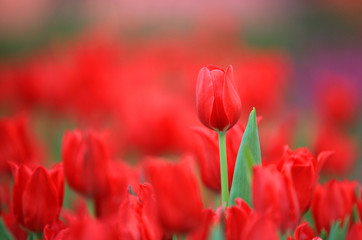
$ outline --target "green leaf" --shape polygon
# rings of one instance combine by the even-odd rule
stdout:
[[[224,240],[224,237],[223,232],[220,226],[221,225],[216,225],[212,228],[211,233],[209,239],[212,240]]]
[[[332,224],[330,231],[328,240],[343,240],[346,238],[349,222],[349,215],[345,220],[343,225],[341,229],[341,221],[339,220],[336,222]]]
[[[256,113],[255,108],[250,112],[248,123],[244,132],[236,161],[233,179],[232,186],[230,193],[229,206],[235,205],[235,199],[239,197],[243,199],[250,206],[252,206],[251,191],[252,170],[253,166],[257,164],[261,164],[261,154],[256,117]]]
[[[7,240],[13,240],[13,239],[12,235],[11,235],[6,227],[3,222],[3,220],[4,219],[0,218],[0,239]]]

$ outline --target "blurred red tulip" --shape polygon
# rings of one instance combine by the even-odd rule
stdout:
[[[183,159],[178,163],[173,163],[158,159],[147,159],[145,165],[145,177],[152,184],[156,198],[159,218],[161,224],[167,233],[187,233],[197,228],[201,222],[202,218],[202,210],[203,206],[199,186],[191,164],[190,159]]]
[[[140,195],[138,196],[129,194],[125,200],[120,207],[118,213],[118,233],[119,239],[126,239],[135,240],[139,239],[150,240],[157,240],[162,238],[162,232],[157,220],[157,213],[155,207],[156,202],[154,198],[151,186],[149,184],[145,184],[140,186]]]
[[[335,124],[347,124],[354,120],[358,117],[358,111],[355,110],[358,109],[358,92],[356,89],[357,86],[353,86],[350,80],[340,76],[325,76],[325,81],[321,85],[318,94],[319,107],[318,111],[327,122]]]
[[[197,114],[201,122],[208,128],[218,131],[226,131],[232,127],[239,119],[241,112],[241,102],[233,82],[233,70],[232,66],[227,67],[226,73],[223,69],[213,66],[209,66],[201,69],[198,76],[196,88],[196,102]]]
[[[29,132],[26,123],[26,118],[23,116],[11,119],[4,119],[6,118],[0,120],[0,173],[10,173],[10,169],[8,165],[8,160],[18,164],[26,164],[30,166],[38,163],[39,157],[39,153],[36,147],[36,142]]]
[[[280,173],[274,165],[270,165],[265,167],[257,166],[253,167],[252,195],[255,211],[268,215],[275,221],[280,229],[284,232],[288,230],[293,230],[298,224],[300,217],[300,210],[296,193],[290,178]]]
[[[362,238],[362,224],[360,223],[355,223],[351,228],[347,236],[346,240],[361,240]]]
[[[337,220],[341,220],[343,225],[345,218],[351,216],[353,206],[356,201],[355,189],[357,182],[349,182],[347,181],[339,182],[335,180],[331,180],[324,185],[317,185],[312,203],[312,213],[317,231],[319,234],[323,228],[328,232],[329,232],[331,224]]]
[[[258,214],[260,213],[254,213],[250,215],[250,216],[247,220],[243,231],[242,238],[239,239],[257,240],[261,239],[266,240],[278,240],[279,238],[276,224],[275,223],[269,216]]]
[[[109,186],[108,181],[109,164],[110,160],[108,154],[106,143],[103,135],[92,131],[81,132],[79,129],[71,132],[66,132],[63,139],[62,150],[62,157],[66,179],[70,187],[84,195],[90,197],[103,194],[107,192]]]
[[[303,222],[297,227],[294,233],[294,236],[295,240],[318,240],[321,238],[317,237],[316,238],[316,234],[313,231],[311,227],[309,226],[308,222]]]
[[[131,186],[134,192],[138,193],[138,189],[139,171],[133,169],[125,163],[118,161],[111,161],[109,170],[107,174],[108,182],[107,192],[100,195],[96,195],[94,196],[96,216],[100,218],[110,217],[111,216],[117,214],[120,205],[126,198],[128,194],[129,188]]]
[[[236,205],[230,207],[226,209],[225,230],[225,235],[227,240],[234,240],[243,239],[244,230],[245,226],[249,220],[250,215],[252,214],[252,210],[251,209],[242,199],[238,198],[236,200],[235,198]]]
[[[220,174],[220,165],[219,152],[218,137],[216,132],[202,127],[195,127],[194,132],[200,137],[196,141],[194,145],[202,180],[206,187],[212,190],[219,192],[221,191]],[[237,123],[233,128],[226,132],[227,159],[228,169],[228,173],[229,187],[231,190],[232,181],[234,173],[235,164],[237,155],[242,137],[243,136],[244,128],[241,123]]]
[[[354,164],[357,159],[358,150],[356,142],[354,139],[335,127],[331,125],[326,125],[328,126],[323,126],[317,134],[317,138],[314,147],[314,152],[331,151],[335,153],[330,158],[323,164],[322,171],[329,174],[344,174],[351,170]]]
[[[52,223],[58,219],[58,216],[63,204],[64,186],[64,178],[62,165],[56,165],[52,170],[48,171],[44,167],[40,166],[32,170],[23,164],[19,166],[13,163],[11,163],[14,178],[13,197],[13,208],[15,217],[18,223],[27,229],[33,232],[41,232],[46,225]]]
[[[188,235],[188,239],[191,240],[202,240],[209,239],[210,235],[211,229],[215,221],[215,216],[216,216],[213,210],[209,209],[204,209],[203,211],[203,215],[201,224],[200,224],[199,228],[198,228],[190,234]]]
[[[313,195],[315,187],[318,181],[319,175],[319,171],[322,166],[322,163],[333,154],[330,152],[325,152],[320,154],[317,159],[313,156],[311,152],[306,148],[299,148],[293,151],[287,147],[286,147],[283,155],[277,166],[279,171],[286,175],[292,179],[293,185],[297,195],[300,209],[301,213],[306,212],[309,208]]]

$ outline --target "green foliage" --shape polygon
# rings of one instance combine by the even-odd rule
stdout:
[[[257,124],[256,117],[256,113],[255,108],[250,112],[248,123],[245,130],[240,146],[238,154],[236,161],[234,173],[232,186],[230,194],[229,205],[235,205],[235,199],[239,197],[243,199],[250,206],[252,206],[251,191],[252,170],[253,166],[257,164],[261,164],[261,155]]]

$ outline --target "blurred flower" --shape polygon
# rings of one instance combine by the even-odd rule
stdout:
[[[117,219],[118,227],[118,235],[119,239],[132,239],[136,240],[138,239],[157,240],[162,238],[162,232],[157,220],[157,210],[155,207],[156,202],[155,201],[151,185],[146,184],[140,186],[140,191],[139,196],[135,195],[128,194],[125,200],[120,207],[118,213],[118,221]]]
[[[319,234],[323,228],[328,232],[329,232],[331,224],[337,220],[341,220],[343,225],[345,218],[351,216],[353,206],[356,201],[356,197],[355,192],[356,182],[349,182],[347,181],[339,182],[335,180],[331,180],[324,185],[317,185],[312,203],[312,213],[317,231]]]
[[[318,113],[321,114],[325,121],[332,123],[343,124],[347,124],[356,119],[358,115],[358,111],[356,111],[358,108],[358,93],[355,86],[352,85],[349,80],[338,76],[333,76],[328,78],[320,88],[318,92],[319,109]]]
[[[357,148],[355,140],[351,137],[339,130],[335,127],[330,125],[322,126],[317,135],[316,140],[314,146],[314,152],[321,152],[326,150],[334,152],[333,156],[329,157],[324,164],[322,170],[323,172],[331,174],[344,174],[350,170],[353,166],[357,158]]]
[[[84,195],[90,197],[106,193],[108,189],[108,176],[110,159],[108,153],[104,135],[91,131],[81,132],[79,129],[71,132],[66,132],[63,139],[62,148],[62,157],[66,179],[70,187]]]
[[[279,239],[278,234],[277,227],[275,223],[270,216],[260,214],[256,212],[252,214],[251,214],[249,218],[248,218],[244,227],[243,234],[241,239],[256,240],[260,239],[269,240],[277,240]]]
[[[321,238],[317,237],[315,233],[313,231],[311,227],[310,227],[308,222],[303,222],[295,229],[294,236],[295,240],[321,240]]]
[[[100,194],[95,195],[94,197],[96,216],[100,218],[109,217],[113,215],[117,214],[120,205],[126,198],[128,194],[129,188],[131,186],[134,192],[138,193],[138,189],[139,171],[132,168],[125,163],[118,161],[111,161],[110,164],[109,170],[107,174],[108,185],[107,188],[107,192]]]
[[[235,199],[236,205],[230,207],[226,209],[225,230],[225,235],[227,240],[233,240],[242,239],[244,233],[243,231],[247,223],[252,212],[251,208],[250,208],[242,199],[239,198]]]
[[[238,68],[239,70],[235,76],[236,81],[241,100],[248,112],[254,107],[264,116],[269,115],[273,115],[279,112],[279,109],[284,105],[282,101],[283,99],[283,91],[285,87],[291,71],[290,60],[287,55],[279,52],[266,52],[265,51],[258,53],[249,53],[247,52],[243,53],[243,57],[238,64]]]
[[[218,192],[221,190],[220,175],[220,170],[219,147],[217,132],[201,127],[192,128],[199,138],[195,140],[195,146],[194,144],[202,180],[206,187]],[[241,123],[237,123],[233,128],[226,132],[226,142],[228,171],[228,175],[229,187],[231,190],[232,181],[234,173],[235,164],[237,155],[242,137],[243,136],[244,128]]]
[[[187,233],[197,228],[201,222],[202,218],[202,210],[203,206],[198,183],[189,159],[186,157],[178,163],[172,163],[159,159],[155,159],[151,158],[146,160],[144,169],[146,179],[152,184],[156,198],[159,218],[159,220],[164,229],[168,233]]]
[[[288,230],[293,230],[298,224],[300,217],[300,210],[297,195],[293,186],[292,180],[287,176],[280,173],[274,165],[270,165],[265,167],[257,166],[253,167],[252,195],[255,211],[268,215],[275,221],[280,229],[284,232]]]
[[[216,215],[213,210],[209,209],[204,209],[202,215],[203,215],[200,226],[194,231],[192,233],[188,235],[188,239],[191,240],[200,240],[209,239],[210,235],[211,229],[215,221]]]
[[[360,223],[355,223],[351,228],[347,236],[346,240],[353,240],[362,239],[362,224]]]
[[[23,164],[19,166],[13,163],[11,163],[14,178],[13,195],[13,208],[15,217],[18,223],[27,229],[33,232],[41,232],[46,225],[52,223],[58,219],[58,216],[63,204],[64,186],[64,178],[62,165],[58,164],[52,170],[48,171],[44,167],[40,166],[32,170]]]
[[[39,162],[40,155],[37,148],[35,140],[29,131],[26,123],[26,119],[23,115],[12,119],[8,119],[4,118],[0,120],[0,173],[10,173],[10,169],[8,165],[8,160],[18,164],[25,164],[31,166]]]
[[[226,131],[232,127],[239,119],[241,112],[241,102],[234,85],[234,79],[232,66],[229,66],[225,73],[224,70],[214,66],[209,66],[201,69],[198,76],[196,88],[196,102],[197,114],[201,122],[207,127],[216,131]]]
[[[299,204],[300,210],[302,214],[308,210],[312,199],[315,187],[318,181],[319,175],[319,171],[323,163],[333,154],[330,152],[324,152],[320,154],[317,159],[313,156],[311,152],[306,148],[299,148],[293,151],[287,147],[286,147],[283,155],[277,166],[280,171],[292,179],[293,185],[297,195]]]

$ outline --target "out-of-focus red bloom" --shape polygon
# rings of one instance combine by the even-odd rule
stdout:
[[[196,88],[196,102],[197,114],[201,122],[208,128],[218,131],[226,131],[232,127],[239,119],[241,112],[241,102],[233,82],[233,70],[231,65],[227,68],[226,73],[223,69],[213,66],[209,66],[201,69],[198,76]]]
[[[246,222],[241,239],[256,240],[260,239],[271,240],[277,240],[279,239],[278,234],[277,227],[274,221],[269,216],[260,214],[258,213],[254,213],[249,216],[249,217]]]
[[[355,110],[358,109],[358,92],[356,91],[356,87],[351,84],[351,81],[342,77],[338,76],[334,76],[330,77],[326,76],[326,78],[321,85],[318,93],[319,109],[318,109],[325,121],[332,123],[338,123],[347,124],[353,120],[357,118],[358,111]]]
[[[13,172],[14,181],[13,192],[13,210],[17,222],[27,229],[34,232],[41,232],[46,225],[52,223],[57,220],[60,211],[62,207],[64,191],[64,178],[62,165],[58,164],[52,170],[48,171],[44,167],[40,166],[32,170],[24,165],[18,165],[11,163],[11,167]]]
[[[349,240],[358,240],[362,239],[362,224],[360,223],[355,223],[351,228],[348,234],[346,239]]]
[[[26,125],[26,118],[22,116],[12,119],[1,119],[0,122],[0,173],[10,173],[10,169],[8,165],[8,160],[18,164],[23,164],[32,165],[36,164],[39,159],[39,152],[37,151],[36,142],[30,134]]]
[[[118,233],[119,239],[128,239],[132,240],[141,239],[156,240],[162,238],[162,232],[157,220],[157,211],[155,207],[156,202],[153,195],[151,186],[149,184],[145,184],[140,186],[140,191],[139,196],[129,194],[125,200],[120,207],[118,213]]]
[[[294,236],[295,240],[318,240],[322,238],[317,237],[315,233],[314,233],[312,229],[309,225],[308,222],[303,222],[297,227],[294,233]]]
[[[199,139],[196,139],[195,150],[200,170],[202,180],[205,185],[212,190],[217,191],[221,191],[220,174],[220,163],[219,154],[218,137],[216,132],[202,127],[197,127],[193,129],[199,137]],[[228,174],[229,188],[231,188],[232,182],[236,159],[241,140],[244,132],[244,128],[241,123],[237,123],[233,128],[226,132],[227,158],[228,170]]]
[[[202,210],[203,206],[200,192],[197,180],[192,168],[190,160],[186,157],[178,163],[173,163],[158,159],[150,159],[145,162],[145,177],[152,184],[156,198],[159,220],[164,229],[168,233],[186,233],[195,229],[198,227],[202,219]]]
[[[108,179],[108,183],[107,192],[103,194],[94,196],[95,204],[96,216],[102,218],[111,216],[117,214],[120,204],[126,199],[130,185],[134,191],[138,194],[138,187],[139,171],[133,169],[125,163],[118,161],[111,161],[109,171],[107,175]]]
[[[320,154],[317,159],[313,156],[311,152],[306,148],[299,148],[293,151],[286,146],[283,156],[277,166],[279,171],[286,175],[292,179],[293,185],[297,195],[301,214],[307,211],[310,205],[313,196],[314,190],[318,180],[319,176],[319,171],[322,165],[321,165],[326,159],[333,154],[330,152],[324,152]]]
[[[191,240],[200,240],[209,239],[210,233],[211,228],[215,220],[216,216],[213,210],[209,209],[204,209],[203,212],[202,222],[199,228],[198,227],[195,231],[188,235],[188,239]]]
[[[333,151],[334,155],[329,158],[324,164],[322,170],[323,172],[331,174],[343,174],[349,171],[353,166],[357,158],[357,154],[358,150],[355,140],[341,131],[331,125],[328,125],[321,128],[321,130],[317,134],[317,138],[314,147],[315,152],[329,151]]]
[[[59,236],[61,236],[63,232],[63,230],[67,229],[67,227],[65,223],[60,220],[57,220],[51,224],[47,224],[44,228],[43,233],[43,239],[46,240],[53,240],[58,238],[59,239],[63,239]]]
[[[296,193],[291,180],[289,177],[280,173],[274,165],[270,165],[265,167],[257,166],[253,167],[252,195],[253,199],[253,205],[256,211],[270,216],[277,224],[282,231],[293,230],[297,225],[300,218],[300,210]]]
[[[62,150],[62,156],[65,174],[67,181],[70,187],[82,194],[89,197],[106,193],[108,189],[108,176],[110,159],[105,141],[104,135],[91,131],[81,132],[79,129],[71,132],[66,132],[63,139]]]
[[[23,240],[27,239],[27,232],[19,226],[19,225],[15,218],[11,200],[11,185],[10,181],[6,181],[9,179],[5,179],[7,180],[0,183],[0,216],[3,220],[4,224],[8,230],[14,237],[14,238],[19,240]]]
[[[275,114],[282,105],[283,93],[286,83],[291,71],[290,60],[285,54],[278,52],[272,52],[250,53],[246,52],[242,54],[244,56],[238,64],[238,69],[241,69],[235,76],[241,100],[246,109],[256,108],[263,116],[269,114]]]
[[[225,230],[225,235],[227,240],[235,240],[242,239],[244,233],[243,231],[246,224],[250,215],[251,215],[252,211],[248,205],[242,200],[242,199],[239,198],[235,199],[236,205],[230,207],[226,209]]]
[[[277,164],[284,152],[285,145],[289,144],[293,141],[294,131],[296,123],[297,116],[296,114],[292,114],[281,120],[277,120],[277,122],[271,126],[266,124],[261,123],[259,130],[260,144],[263,162],[264,165],[269,164]]]
[[[324,228],[328,233],[331,225],[334,221],[341,220],[343,225],[343,223],[346,217],[351,215],[354,203],[356,202],[356,197],[355,192],[356,182],[347,182],[349,181],[338,182],[335,180],[331,180],[323,186],[317,185],[312,203],[312,213],[316,227],[319,234]]]
[[[359,195],[360,197],[357,201],[357,208],[360,218],[362,218],[362,186],[361,186],[359,191],[360,191]]]
[[[158,155],[166,153],[181,153],[189,148],[189,144],[191,131],[186,126],[191,126],[198,123],[193,110],[184,99],[168,93],[155,87],[149,87],[145,89],[137,85],[134,90],[126,92],[121,104],[123,105],[120,110],[120,121],[124,122],[124,126],[120,126],[120,130],[124,137],[125,147],[132,150],[136,150],[139,154]]]

